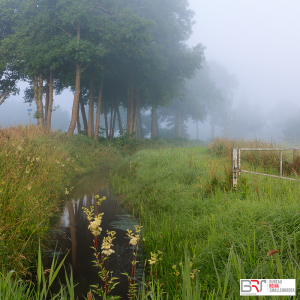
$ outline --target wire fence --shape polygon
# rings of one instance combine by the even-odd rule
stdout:
[[[297,156],[298,150],[300,150],[300,148],[232,148],[231,156],[232,158],[232,172],[233,178],[232,185],[233,183],[233,188],[237,189],[238,180],[238,176],[241,172],[272,177],[296,181],[300,181],[299,179],[297,179],[286,177],[283,176],[283,167],[282,152],[285,151],[293,151],[293,161]],[[250,171],[241,169],[241,151],[279,151],[280,159],[280,176],[263,173]]]

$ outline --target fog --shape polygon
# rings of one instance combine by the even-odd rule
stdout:
[[[190,0],[190,8],[195,11],[193,33],[187,44],[191,46],[201,43],[206,47],[205,54],[207,62],[216,61],[227,69],[229,74],[235,74],[239,85],[234,91],[230,110],[232,117],[232,127],[231,137],[243,138],[275,139],[283,141],[290,140],[299,140],[297,129],[300,125],[299,115],[300,109],[300,80],[299,76],[300,64],[300,42],[298,37],[300,25],[299,13],[300,9],[300,1],[296,0],[283,1],[279,0],[225,0],[216,0],[212,1],[200,0]],[[8,124],[29,123],[29,118],[27,112],[28,104],[23,104],[23,93],[17,96],[11,96],[0,108],[0,125]],[[68,127],[73,99],[73,94],[69,91],[64,91],[62,95],[54,97],[54,105],[60,105],[59,109],[53,113],[53,127],[58,127],[64,130]],[[211,139],[210,117],[208,115],[205,122],[199,124],[199,138],[204,140]],[[191,138],[196,138],[196,127],[194,122],[188,122],[188,132]],[[225,135],[221,128],[216,123],[215,136]],[[27,84],[21,82],[20,86],[23,90]],[[35,111],[35,103],[31,108]]]
[[[233,0],[216,0],[212,1],[198,0],[190,0],[191,7],[195,12],[194,34],[189,41],[190,46],[200,42],[206,46],[205,56],[208,61],[215,60],[227,67],[230,72],[236,74],[239,84],[234,96],[233,108],[237,108],[240,114],[243,110],[243,99],[247,98],[247,108],[251,108],[249,116],[256,110],[258,114],[264,114],[266,119],[266,126],[259,131],[253,132],[252,136],[259,138],[281,138],[285,136],[282,131],[286,122],[293,119],[299,111],[300,105],[300,87],[299,83],[300,57],[300,42],[298,38],[300,23],[299,15],[300,7],[300,2],[296,0],[287,1],[273,0],[245,0],[241,1]],[[207,130],[207,124],[202,128]],[[242,113],[247,116],[248,111]],[[243,126],[243,122],[238,125]]]
[[[24,103],[24,94],[23,92],[27,86],[26,82],[21,82],[18,86],[20,90],[20,94],[15,96],[10,96],[0,107],[0,127],[4,127],[14,125],[18,125],[37,124],[37,119],[33,117],[36,110],[36,106],[34,102],[30,105],[29,103]],[[65,131],[68,129],[70,121],[70,115],[69,113],[72,102],[72,95],[67,91],[59,95],[54,97],[54,102],[51,123],[51,128],[55,130],[60,130]],[[30,109],[33,111],[28,111]]]

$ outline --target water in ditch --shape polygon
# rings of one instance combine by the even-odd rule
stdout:
[[[128,278],[121,273],[127,272],[131,275],[132,247],[129,243],[129,239],[126,234],[126,229],[135,230],[134,226],[139,224],[138,219],[134,218],[118,205],[116,198],[111,192],[108,185],[108,180],[109,172],[104,173],[87,175],[78,180],[74,187],[72,196],[66,204],[62,215],[60,221],[54,229],[53,240],[53,245],[56,245],[56,250],[52,249],[48,254],[49,257],[53,256],[54,250],[60,260],[67,254],[65,265],[68,273],[72,267],[74,279],[76,297],[80,300],[86,297],[91,285],[101,284],[101,280],[98,276],[99,269],[95,267],[93,261],[95,260],[94,251],[91,247],[94,246],[93,240],[93,236],[88,228],[89,223],[82,208],[85,207],[95,206],[95,196],[106,197],[99,208],[99,213],[104,213],[101,225],[102,232],[98,240],[101,244],[107,230],[116,232],[115,238],[112,249],[115,251],[109,258],[108,265],[114,276],[119,278],[116,288],[112,291],[111,295],[118,295],[123,299],[127,299],[128,289]],[[143,269],[142,262],[137,267],[137,280],[141,280]],[[59,280],[65,284],[65,272],[63,268],[59,274]],[[138,261],[143,261],[141,248],[140,248]],[[58,283],[54,287],[53,292],[57,291]]]

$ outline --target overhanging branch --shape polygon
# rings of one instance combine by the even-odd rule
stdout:
[[[0,95],[0,105],[4,103],[4,102],[7,98],[11,92],[12,90],[13,89],[9,89],[7,92]]]

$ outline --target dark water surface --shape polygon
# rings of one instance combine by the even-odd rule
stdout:
[[[104,195],[107,199],[103,201],[99,208],[99,213],[104,213],[101,226],[102,232],[98,239],[98,245],[101,245],[103,237],[107,236],[106,231],[110,231],[114,230],[116,233],[112,249],[116,252],[109,256],[109,270],[114,272],[113,276],[119,278],[119,283],[110,295],[118,295],[122,297],[121,299],[127,299],[128,287],[128,281],[127,276],[120,274],[126,272],[131,275],[132,247],[129,243],[129,239],[126,234],[126,229],[135,230],[133,226],[139,224],[137,219],[133,219],[126,211],[117,204],[116,198],[111,192],[108,185],[109,172],[99,174],[93,174],[87,175],[78,180],[72,192],[73,197],[66,204],[60,222],[55,229],[54,240],[54,245],[57,244],[56,249],[56,253],[61,260],[69,250],[68,256],[65,261],[65,265],[68,272],[70,272],[70,265],[73,269],[74,283],[78,284],[75,289],[76,295],[80,299],[84,299],[83,295],[86,297],[91,285],[99,284],[101,287],[101,279],[97,277],[99,268],[95,267],[93,261],[95,260],[94,251],[90,246],[94,246],[93,240],[93,236],[88,228],[89,223],[82,208],[87,207],[94,206],[96,211],[94,196],[98,195],[101,199]],[[62,283],[65,283],[64,269],[59,273],[59,278]],[[140,264],[138,267],[138,274],[142,273],[142,268]],[[141,257],[141,250],[140,253],[139,261],[144,261]]]

